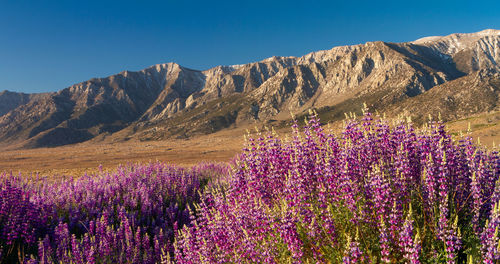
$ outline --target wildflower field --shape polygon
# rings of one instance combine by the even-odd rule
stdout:
[[[440,123],[429,123],[426,127],[417,129],[407,120],[391,123],[366,112],[363,117],[348,119],[341,134],[324,131],[316,115],[311,115],[303,129],[294,124],[291,138],[282,138],[273,132],[264,132],[248,139],[244,151],[230,164],[203,164],[190,168],[181,168],[161,163],[121,166],[113,173],[100,173],[56,182],[4,173],[0,178],[0,262],[5,263],[316,263],[498,263],[500,259],[499,231],[500,219],[500,161],[497,151],[488,151],[475,145],[466,137],[453,139]]]

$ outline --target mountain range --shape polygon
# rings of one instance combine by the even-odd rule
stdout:
[[[500,73],[500,30],[487,29],[479,32],[427,37],[404,43],[373,42],[357,45],[336,47],[298,57],[272,57],[258,62],[229,66],[219,66],[203,71],[193,70],[174,63],[158,64],[137,72],[126,71],[104,78],[95,78],[71,86],[56,92],[37,94],[28,94],[5,91],[0,92],[0,141],[4,144],[19,144],[26,148],[59,146],[112,136],[116,140],[135,138],[142,140],[153,140],[169,138],[184,138],[257,123],[279,126],[291,118],[290,112],[299,115],[304,114],[310,109],[316,109],[325,121],[340,119],[346,112],[359,110],[364,102],[373,110],[386,112],[390,115],[408,114],[421,121],[430,114],[435,115],[439,112],[445,121],[455,120],[480,113],[499,111]]]

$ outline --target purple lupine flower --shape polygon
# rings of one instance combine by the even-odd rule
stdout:
[[[384,263],[391,263],[390,256],[391,253],[390,236],[384,220],[383,216],[380,216],[379,229],[380,234],[379,237],[379,241],[381,252],[381,262]]]
[[[414,226],[413,213],[412,208],[410,203],[409,211],[401,231],[400,232],[399,245],[402,250],[404,254],[404,258],[405,258],[407,262],[414,264],[420,263],[420,259],[419,261],[421,247],[420,242],[420,235],[417,230],[417,234],[414,234]]]
[[[499,244],[500,238],[499,234],[500,222],[500,213],[499,202],[496,202],[491,211],[490,217],[486,223],[486,225],[481,236],[482,247],[481,249],[483,258],[483,262],[489,264],[498,263],[500,260],[500,242]]]
[[[363,263],[365,259],[363,253],[360,248],[360,243],[359,243],[357,238],[353,241],[351,241],[351,237],[349,236],[348,235],[347,240],[346,247],[343,258],[343,263],[347,264],[356,263]]]

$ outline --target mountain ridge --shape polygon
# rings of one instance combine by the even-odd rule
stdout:
[[[94,78],[68,87],[59,91],[35,96],[11,92],[10,98],[20,98],[0,108],[0,142],[22,142],[25,147],[57,146],[85,141],[101,135],[113,135],[124,138],[137,137],[144,140],[171,137],[187,137],[214,132],[231,127],[258,122],[289,119],[290,111],[299,114],[310,108],[332,108],[344,102],[366,100],[383,110],[410,100],[446,83],[483,71],[498,72],[500,62],[500,31],[491,29],[473,33],[423,38],[412,42],[392,43],[379,41],[312,52],[300,57],[285,57],[275,56],[256,62],[240,65],[218,66],[202,71],[187,68],[175,63],[156,64],[139,71],[124,71],[104,78]],[[8,96],[0,95],[0,104]],[[479,98],[478,104],[487,99]],[[493,74],[487,79],[499,77]],[[476,82],[474,88],[483,85]],[[495,96],[499,93],[494,89]],[[493,110],[498,106],[494,103]]]

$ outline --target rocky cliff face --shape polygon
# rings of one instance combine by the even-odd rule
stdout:
[[[92,79],[72,86],[55,93],[32,95],[4,92],[0,93],[0,141],[23,141],[29,147],[62,145],[84,141],[103,134],[111,134],[121,130],[120,135],[135,136],[145,139],[192,136],[201,133],[210,133],[224,128],[258,122],[289,119],[291,112],[299,114],[311,108],[324,109],[335,112],[357,107],[363,102],[367,102],[373,108],[381,110],[404,111],[416,114],[443,109],[453,118],[482,111],[490,111],[498,107],[498,94],[497,84],[500,59],[500,30],[486,30],[477,33],[465,34],[454,34],[443,37],[429,37],[406,43],[371,42],[360,45],[337,47],[330,50],[314,52],[301,57],[274,57],[258,62],[235,66],[220,66],[204,71],[188,69],[174,63],[159,64],[137,72],[124,72],[105,78]],[[420,109],[427,102],[434,102],[437,98],[446,103],[436,103]],[[460,107],[465,102],[467,107]]]
[[[6,91],[7,90],[0,92],[0,116],[1,116],[7,113],[21,105],[26,104],[30,101],[43,98],[46,94],[29,94]]]

